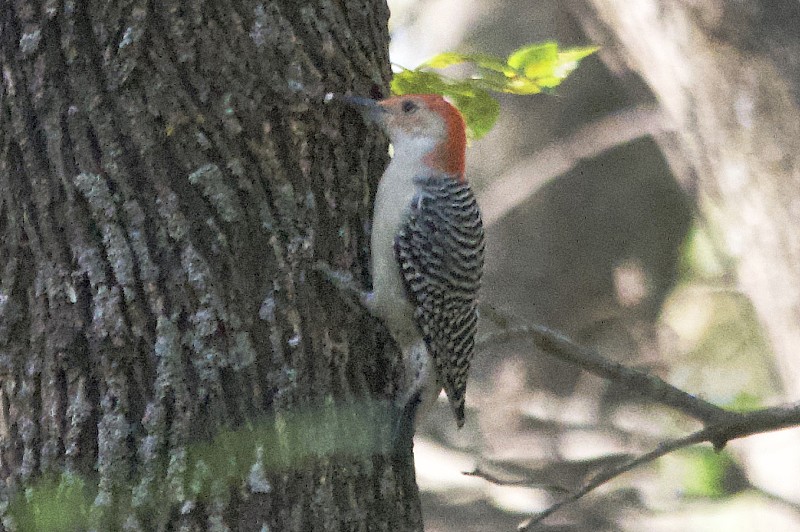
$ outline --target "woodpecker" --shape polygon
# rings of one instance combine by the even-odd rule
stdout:
[[[380,125],[388,135],[393,148],[393,156],[379,182],[374,203],[371,248],[373,291],[359,293],[361,303],[386,325],[402,352],[405,363],[405,391],[398,401],[413,430],[414,419],[432,403],[443,388],[447,396],[459,429],[465,422],[464,405],[468,373],[474,350],[477,321],[477,298],[484,262],[484,233],[479,208],[465,176],[466,125],[458,110],[439,95],[404,95],[378,101],[367,98],[344,96],[338,97],[359,108],[366,119]]]

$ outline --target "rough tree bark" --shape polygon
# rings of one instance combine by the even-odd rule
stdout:
[[[353,431],[370,432],[381,410],[357,407],[362,399],[391,396],[396,355],[374,321],[349,314],[327,286],[314,280],[311,265],[320,258],[346,268],[366,264],[365,239],[373,181],[385,165],[386,141],[363,130],[351,112],[321,103],[324,91],[385,89],[388,81],[387,6],[382,0],[148,2],[144,1],[18,0],[0,3],[0,270],[0,469],[5,529],[25,529],[21,490],[51,478],[62,488],[66,478],[82,480],[89,503],[80,523],[103,530],[409,530],[422,528],[418,496],[411,461],[388,461],[374,448],[352,450]],[[209,462],[209,456],[220,456],[224,469]],[[301,410],[304,424],[291,413]]]
[[[800,17],[800,2],[702,0],[572,0],[572,7],[595,42],[604,47],[603,57],[619,67],[623,64],[640,74],[655,93],[675,127],[675,135],[659,139],[671,164],[685,187],[697,195],[700,210],[709,227],[722,238],[728,253],[735,258],[739,284],[752,301],[774,348],[788,396],[800,399],[800,179]]]

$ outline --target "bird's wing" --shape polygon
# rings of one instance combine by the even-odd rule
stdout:
[[[480,213],[474,196],[468,184],[445,175],[417,179],[421,191],[414,197],[407,221],[395,237],[395,252],[406,289],[415,307],[415,317],[436,364],[439,383],[445,390],[460,428],[464,421],[464,399],[468,372],[474,349],[477,320],[477,299],[484,259],[484,233]]]

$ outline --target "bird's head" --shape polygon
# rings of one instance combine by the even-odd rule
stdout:
[[[392,97],[378,101],[367,98],[346,96],[341,98],[345,101],[360,108],[366,118],[380,124],[389,136],[394,148],[395,156],[417,157],[434,170],[449,174],[459,179],[464,179],[464,163],[466,143],[465,124],[461,113],[441,96],[430,94],[417,94]]]

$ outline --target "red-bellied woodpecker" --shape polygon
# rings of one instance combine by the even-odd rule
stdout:
[[[379,183],[374,204],[371,245],[373,292],[360,292],[362,305],[385,323],[403,353],[406,368],[405,393],[398,401],[405,414],[414,418],[445,389],[459,428],[464,424],[464,403],[468,372],[473,354],[477,321],[477,295],[483,268],[484,234],[479,209],[464,173],[466,137],[464,120],[457,109],[438,95],[405,95],[379,101],[357,97],[338,97],[361,109],[366,118],[381,125],[388,134],[395,152]]]

